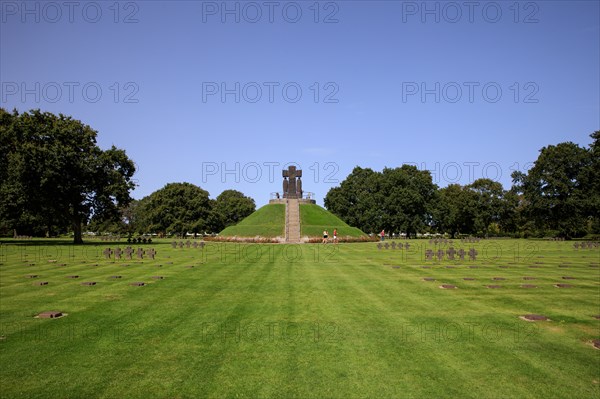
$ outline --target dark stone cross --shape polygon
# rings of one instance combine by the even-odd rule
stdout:
[[[442,249],[438,249],[436,253],[436,258],[437,256],[438,261],[440,261],[442,260],[445,253],[446,252]]]
[[[433,258],[434,253],[432,249],[427,249],[425,252],[426,260],[432,260]]]
[[[110,259],[111,255],[113,252],[110,248],[106,248],[103,252],[104,255],[106,259]]]
[[[156,252],[154,248],[153,248],[147,251],[147,253],[148,257],[153,260],[155,259]]]
[[[131,247],[129,247],[129,246],[125,248],[126,259],[130,260],[132,259],[132,255],[134,251]]]
[[[138,248],[136,252],[138,260],[139,259],[143,259],[143,257],[145,253],[145,252],[142,248]]]
[[[469,249],[468,253],[470,260],[475,261],[478,254],[478,251],[476,249],[472,248],[470,249]]]
[[[466,251],[464,249],[460,248],[457,253],[460,258],[461,261],[465,261],[464,260],[466,254]]]
[[[456,251],[455,250],[453,247],[451,247],[446,251],[449,260],[454,260],[455,258]]]
[[[122,256],[123,252],[121,249],[122,248],[117,247],[114,251],[115,260],[120,260]]]
[[[289,166],[288,170],[282,170],[283,182],[283,198],[302,198],[302,184],[301,180],[302,174],[302,170],[298,169],[298,171],[295,166]]]

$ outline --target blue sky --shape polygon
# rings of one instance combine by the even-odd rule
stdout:
[[[292,162],[304,169],[303,189],[315,193],[319,204],[329,189],[337,185],[357,166],[379,169],[410,163],[432,171],[436,183],[441,186],[456,182],[466,184],[480,177],[489,177],[509,188],[512,169],[525,170],[543,146],[570,140],[587,147],[592,132],[600,129],[600,9],[598,1],[415,2],[407,1],[293,1],[253,2],[149,1],[44,2],[0,1],[0,107],[25,111],[35,108],[72,116],[97,129],[99,146],[124,148],[137,165],[135,198],[141,198],[171,182],[189,181],[207,190],[213,198],[226,189],[237,189],[254,198],[259,207],[268,201],[270,192],[281,190],[281,168]]]

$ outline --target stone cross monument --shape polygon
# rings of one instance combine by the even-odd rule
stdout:
[[[301,180],[302,174],[302,170],[297,170],[295,166],[289,166],[288,170],[282,170],[283,182],[283,198],[302,198],[302,184]]]

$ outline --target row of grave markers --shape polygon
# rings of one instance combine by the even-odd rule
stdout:
[[[455,260],[457,255],[460,261],[464,261],[467,254],[469,256],[469,260],[474,261],[476,260],[478,253],[477,249],[472,248],[468,250],[468,252],[461,248],[457,251],[452,247],[447,250],[440,249],[434,252],[432,249],[427,249],[425,252],[425,260],[433,260],[434,254],[438,261],[441,261],[446,255],[448,260]]]
[[[573,246],[576,250],[581,249],[596,249],[600,247],[600,243],[598,242],[585,242],[577,243],[577,242],[573,244]]]
[[[410,244],[408,243],[405,244],[392,242],[391,244],[387,243],[387,242],[383,244],[381,242],[377,244],[377,247],[380,251],[382,248],[387,249],[404,249],[408,250],[410,248]]]
[[[174,249],[179,248],[183,248],[184,246],[189,249],[190,247],[195,249],[198,248],[203,249],[205,245],[206,245],[204,241],[196,242],[197,241],[192,242],[188,240],[184,243],[183,241],[178,242],[174,241],[171,244],[172,248]]]
[[[102,253],[106,259],[110,259],[114,256],[114,260],[120,260],[124,257],[128,260],[132,260],[134,252],[137,259],[144,259],[144,256],[146,256],[150,259],[154,260],[157,253],[155,249],[153,248],[145,250],[142,248],[138,248],[135,251],[132,247],[128,246],[123,250],[118,247],[114,249],[108,248],[104,249]]]

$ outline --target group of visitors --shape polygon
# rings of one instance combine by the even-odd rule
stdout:
[[[328,239],[329,235],[327,230],[324,230],[323,235],[323,239],[322,243],[324,244],[328,243]],[[337,244],[338,242],[337,233],[337,229],[334,229],[333,234],[333,243]]]

